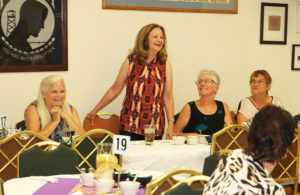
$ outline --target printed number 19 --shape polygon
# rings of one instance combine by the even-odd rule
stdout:
[[[125,139],[121,139],[120,141],[120,138],[117,138],[117,150],[121,150],[125,151],[127,146],[127,140]],[[121,143],[121,147],[120,149],[120,145]]]

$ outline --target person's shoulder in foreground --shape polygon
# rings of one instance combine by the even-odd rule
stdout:
[[[242,149],[238,149],[233,151],[233,153],[226,158],[220,161],[218,166],[215,171],[211,177],[210,181],[205,187],[203,194],[208,195],[223,194],[221,195],[240,194],[264,194],[281,195],[285,194],[283,187],[275,182],[273,178],[271,178],[270,173],[259,163],[253,160],[252,156],[243,153]]]

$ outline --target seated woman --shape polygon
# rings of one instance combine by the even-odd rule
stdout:
[[[240,124],[245,124],[246,122],[247,126],[249,126],[254,116],[260,109],[269,104],[273,104],[282,107],[282,105],[279,99],[275,97],[271,96],[268,95],[268,91],[270,90],[272,79],[269,73],[265,70],[256,70],[251,74],[250,79],[251,96],[243,98],[240,102],[237,114],[237,123]]]
[[[174,129],[176,135],[195,135],[202,134],[211,135],[220,130],[224,127],[224,122],[228,124],[232,123],[230,112],[227,104],[223,102],[215,100],[215,95],[219,88],[220,83],[220,79],[218,75],[215,71],[206,69],[201,71],[198,75],[196,83],[200,98],[199,100],[193,101],[186,104],[181,111],[177,120],[176,121]]]
[[[293,119],[290,113],[277,106],[269,105],[261,109],[255,116],[249,130],[248,140],[248,144],[245,150],[239,149],[233,151],[233,153],[226,158],[220,161],[216,169],[212,175],[209,182],[205,186],[203,194],[253,194],[284,195],[285,193],[284,188],[271,177],[271,173],[280,159],[286,157],[287,151],[293,140],[295,128]]]
[[[38,94],[37,100],[31,103],[27,108],[25,114],[26,129],[36,132],[41,135],[58,142],[63,142],[62,135],[62,131],[67,128],[70,130],[74,130],[76,135],[83,134],[85,131],[80,123],[78,114],[75,108],[69,104],[65,101],[66,95],[65,85],[62,77],[55,75],[51,75],[41,80],[40,88]]]

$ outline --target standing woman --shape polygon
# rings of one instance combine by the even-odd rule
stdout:
[[[272,79],[269,73],[265,70],[256,70],[251,74],[250,79],[251,96],[250,97],[246,97],[244,98],[240,101],[237,116],[237,123],[240,124],[246,123],[247,124],[251,124],[251,122],[255,114],[266,105],[271,104],[276,105],[282,107],[281,101],[276,97],[270,96],[269,97],[268,91],[270,90],[271,86]]]
[[[91,119],[92,125],[97,112],[102,109],[119,95],[126,84],[126,94],[123,102],[120,119],[120,134],[131,136],[131,140],[140,140],[144,139],[144,124],[153,124],[156,128],[156,139],[161,139],[164,131],[165,124],[164,107],[166,111],[168,121],[167,138],[171,138],[173,133],[174,119],[174,104],[172,88],[172,69],[171,64],[166,57],[168,57],[166,49],[166,36],[164,28],[157,24],[150,24],[143,27],[139,32],[136,38],[134,49],[125,60],[114,83],[105,94],[99,102],[90,113],[88,113],[87,118]]]
[[[50,75],[45,78],[41,81],[40,88],[38,94],[37,100],[31,103],[26,109],[25,114],[26,129],[36,132],[41,135],[49,138],[55,141],[63,143],[62,134],[63,128],[68,128],[74,130],[76,135],[83,134],[85,131],[81,125],[77,111],[77,110],[66,101],[66,91],[64,82],[63,78],[57,75]]]

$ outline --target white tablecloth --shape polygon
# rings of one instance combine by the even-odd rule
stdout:
[[[130,147],[130,153],[123,156],[123,167],[130,171],[132,170],[137,171],[151,171],[166,172],[170,171],[174,169],[183,168],[187,168],[202,172],[205,157],[209,156],[210,152],[210,145],[205,144],[187,145],[188,144],[180,145],[174,145],[172,140],[156,140],[153,146],[145,145],[145,141],[132,141]]]

